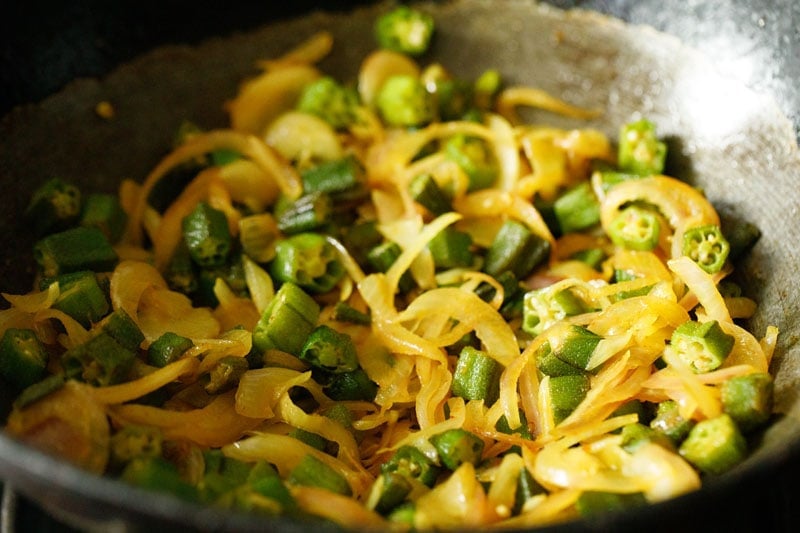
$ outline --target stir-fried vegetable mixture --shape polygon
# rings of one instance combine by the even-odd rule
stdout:
[[[505,86],[499,72],[489,71],[474,80],[460,79],[440,64],[420,64],[434,31],[431,17],[405,7],[376,22],[378,49],[365,58],[356,80],[338,80],[315,66],[333,46],[330,35],[322,32],[280,58],[268,60],[227,104],[231,128],[205,131],[186,123],[171,150],[141,183],[123,182],[118,196],[90,194],[56,178],[34,193],[27,216],[40,238],[33,247],[40,272],[33,293],[5,296],[11,307],[0,313],[0,375],[20,391],[5,431],[95,472],[204,504],[271,514],[307,513],[351,527],[439,528],[492,525],[532,526],[668,499],[698,488],[703,478],[723,473],[747,457],[749,435],[770,419],[772,380],[768,370],[778,331],[770,326],[759,339],[736,323],[756,310],[729,279],[733,261],[759,238],[754,228],[721,228],[717,212],[700,190],[663,173],[667,148],[646,118],[625,124],[615,140],[594,129],[567,130],[525,124],[515,111],[523,106],[583,119],[598,113],[575,107],[534,88]]]

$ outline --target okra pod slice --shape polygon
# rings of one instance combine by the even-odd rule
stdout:
[[[313,293],[324,293],[330,291],[345,275],[344,267],[335,248],[326,239],[323,235],[316,233],[300,233],[279,241],[276,246],[276,254],[269,271],[278,282],[291,282]]]
[[[128,483],[145,489],[165,492],[185,500],[196,501],[198,497],[195,487],[182,479],[178,470],[173,464],[160,457],[148,457],[131,461],[122,472],[121,478]]]
[[[314,367],[328,372],[337,373],[351,372],[357,369],[359,364],[354,343],[348,334],[339,332],[326,325],[319,325],[309,335],[301,350],[299,357]]]
[[[221,211],[204,202],[200,202],[190,214],[183,218],[182,224],[184,241],[193,260],[202,267],[214,267],[223,265],[227,260],[232,248],[232,239],[225,214]]]
[[[650,427],[663,434],[669,438],[674,444],[679,444],[686,436],[696,423],[692,420],[688,420],[682,417],[679,412],[679,407],[675,401],[669,400],[658,404],[655,417],[650,422]]]
[[[549,377],[549,390],[553,412],[553,416],[555,423],[559,423],[567,417],[584,399],[590,388],[590,381],[587,375],[580,374],[578,375],[568,375],[553,377]]]
[[[650,442],[660,445],[670,450],[674,450],[674,442],[663,433],[641,423],[633,423],[623,427],[621,432],[622,440],[622,448],[631,453],[643,445]]]
[[[434,217],[452,211],[452,205],[450,200],[435,180],[430,174],[420,174],[411,180],[408,186],[409,192],[412,198],[418,203],[429,211]]]
[[[112,464],[123,465],[140,458],[161,457],[162,451],[163,435],[159,427],[141,425],[125,425],[112,435],[110,441],[110,452]]]
[[[705,373],[719,368],[732,349],[735,341],[734,337],[724,332],[716,320],[701,322],[691,320],[682,324],[675,329],[670,340],[670,349],[696,373]]]
[[[145,337],[140,328],[127,312],[120,308],[111,313],[104,321],[103,330],[113,338],[121,345],[127,349],[134,352],[138,350]]]
[[[624,248],[639,251],[651,251],[658,245],[660,230],[660,223],[657,215],[650,210],[636,205],[632,205],[623,209],[612,221],[607,234],[615,244]]]
[[[566,331],[563,337],[559,339],[557,345],[553,348],[553,352],[559,359],[572,366],[579,369],[585,370],[597,346],[603,338],[589,330],[585,327],[577,325],[571,325]],[[551,340],[551,344],[555,342],[555,340]]]
[[[0,342],[0,375],[8,381],[21,388],[28,387],[39,381],[44,375],[48,359],[48,355],[43,345],[32,329],[9,328],[4,333]]]
[[[331,76],[323,76],[305,86],[298,99],[296,107],[299,111],[317,116],[327,122],[335,129],[343,129],[357,121],[358,94],[353,88],[343,86]]]
[[[94,272],[88,271],[81,271],[60,275],[53,280],[59,283],[59,295],[52,307],[62,311],[70,316],[87,328],[102,318],[108,313],[110,306],[106,293],[100,286]]]
[[[599,223],[600,219],[600,204],[589,182],[583,182],[560,195],[553,204],[553,210],[562,233],[570,233],[585,230]]]
[[[540,346],[535,355],[537,368],[542,374],[554,377],[569,375],[582,375],[586,372],[582,369],[574,366],[566,362],[557,356],[553,351],[549,342],[546,342]]]
[[[452,227],[446,227],[431,240],[428,246],[434,261],[436,268],[446,269],[472,266],[474,259],[473,253],[471,252],[472,240],[468,233],[459,231]]]
[[[278,504],[278,513],[288,513],[296,510],[297,504],[291,493],[282,480],[276,475],[272,476],[266,476],[250,482],[250,486],[255,493],[262,497],[267,498]]]
[[[255,348],[262,352],[268,349],[275,348],[299,356],[307,337],[313,330],[319,317],[320,309],[318,304],[298,286],[292,283],[284,283],[267,306],[253,331],[253,343]]]
[[[725,263],[730,251],[730,246],[718,225],[705,225],[688,229],[683,235],[683,243],[682,250],[683,254],[691,259],[706,272],[712,274],[720,271]]]
[[[325,451],[326,447],[329,445],[329,441],[323,437],[315,433],[304,430],[299,428],[295,428],[287,434],[290,436],[309,446],[321,451]]]
[[[53,277],[62,274],[86,270],[97,272],[109,272],[115,267],[118,261],[118,256],[103,233],[99,229],[92,227],[77,227],[58,233],[52,234],[40,240],[34,244],[34,256],[41,269],[44,276]]]
[[[484,447],[484,442],[475,434],[460,428],[455,428],[432,436],[429,440],[437,450],[441,463],[447,468],[454,471],[462,464],[468,462],[476,465],[480,462]]]
[[[724,413],[716,417],[698,422],[692,429],[679,448],[679,453],[688,461],[704,473],[715,475],[722,474],[743,461],[747,454],[747,443],[733,419],[728,414]]]
[[[322,163],[302,172],[301,177],[303,184],[303,190],[305,194],[316,193],[326,193],[335,198],[337,194],[344,193],[362,186],[364,178],[364,170],[357,158],[353,155],[349,155],[341,159]]]
[[[111,194],[94,193],[87,196],[84,203],[79,224],[86,227],[96,227],[102,231],[110,243],[116,243],[122,235],[127,221],[127,216],[122,207],[118,196]]]
[[[313,231],[327,224],[331,218],[333,207],[331,198],[327,193],[316,192],[303,195],[295,201],[276,213],[278,228],[287,235]]]
[[[147,356],[149,364],[158,367],[163,367],[179,359],[181,355],[193,346],[192,340],[172,332],[165,332],[148,346]]]
[[[398,448],[389,460],[381,465],[381,472],[386,473],[395,472],[410,479],[414,479],[429,487],[433,487],[440,472],[440,468],[429,459],[424,453],[414,446],[404,445]]]
[[[574,316],[592,311],[591,307],[580,297],[568,288],[557,290],[551,287],[529,291],[524,294],[523,307],[523,322],[522,327],[524,331],[536,335],[540,333],[553,322],[570,316]]]
[[[337,373],[330,376],[324,388],[325,394],[332,399],[338,401],[373,401],[377,393],[377,384],[371,380],[364,370],[360,367],[350,372]]]
[[[722,384],[720,388],[723,411],[732,417],[742,432],[748,432],[762,425],[768,421],[772,413],[774,381],[771,375],[767,373],[755,373],[746,375],[733,377]]]
[[[618,151],[618,165],[622,171],[640,175],[651,175],[663,173],[667,152],[667,145],[657,138],[655,124],[645,118],[623,125],[620,129]]]
[[[370,266],[375,270],[379,272],[386,272],[402,253],[400,246],[396,243],[392,242],[386,242],[370,249],[367,255],[367,260]],[[411,290],[415,286],[415,282],[409,271],[405,271],[401,277],[399,283],[399,289],[401,293],[405,293]]]
[[[167,266],[164,277],[171,289],[187,295],[193,295],[197,290],[199,285],[197,269],[193,261],[188,248],[184,240],[181,240]]]
[[[116,384],[125,380],[136,356],[134,352],[127,349],[116,341],[112,336],[105,332],[101,332],[85,343],[69,349],[63,354],[62,359],[67,375],[96,386],[103,386]]]
[[[334,306],[332,314],[332,319],[337,321],[353,323],[353,324],[368,325],[371,323],[371,319],[370,315],[357,309],[345,302],[339,301]]]
[[[499,363],[483,351],[467,346],[462,349],[458,358],[453,374],[452,393],[467,400],[485,400],[490,402],[497,398],[499,379],[498,373],[501,369]]]
[[[54,231],[59,231],[67,228],[78,220],[82,206],[82,199],[80,190],[73,184],[58,178],[52,178],[37,188],[34,192],[24,214],[25,221],[36,235],[42,235]]]
[[[390,512],[403,502],[412,489],[412,486],[408,479],[402,475],[395,472],[386,472],[381,474],[377,477],[370,490],[366,504],[367,508],[372,509],[381,514],[385,515]]]
[[[578,498],[575,504],[576,509],[581,517],[592,517],[611,512],[616,512],[621,511],[635,507],[645,506],[648,502],[643,493],[639,492],[631,493],[618,493],[599,491],[584,491]]]
[[[434,34],[435,24],[432,15],[405,5],[400,5],[376,18],[374,28],[374,34],[379,47],[412,56],[419,56],[427,51]]]
[[[289,483],[299,485],[319,487],[333,492],[347,496],[351,495],[352,491],[350,486],[344,477],[325,463],[321,461],[314,456],[309,454],[304,457],[291,471],[288,478]]]
[[[592,249],[587,249],[576,252],[569,257],[572,259],[577,260],[587,264],[596,270],[600,270],[602,263],[607,257],[606,253],[600,248],[590,248]]]
[[[519,280],[527,277],[531,272],[548,258],[550,251],[550,243],[540,236],[535,234],[520,222],[513,220],[507,220],[501,227],[486,253],[483,271],[495,278],[506,271],[511,271]]]
[[[513,515],[519,514],[528,500],[533,497],[546,492],[544,488],[537,482],[527,468],[523,467],[520,472],[520,475],[517,481],[517,486],[515,496],[514,506],[512,510]]]
[[[448,158],[455,162],[464,172],[469,180],[468,191],[473,191],[490,187],[496,179],[498,174],[497,163],[485,142],[481,139],[469,137],[465,135],[457,135],[449,138],[445,145],[445,152]]]
[[[248,362],[244,357],[226,356],[219,360],[209,373],[208,381],[203,388],[210,394],[217,394],[229,390],[237,385],[241,377],[249,368]]]
[[[66,383],[66,378],[64,374],[53,374],[26,387],[14,401],[13,406],[16,409],[21,409],[43,398],[61,388]]]
[[[380,115],[386,124],[391,127],[416,127],[425,125],[434,119],[434,104],[433,97],[427,91],[419,77],[405,74],[397,74],[391,76],[382,84],[376,96],[375,102]]]

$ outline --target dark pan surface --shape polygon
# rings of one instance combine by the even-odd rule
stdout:
[[[654,120],[670,140],[669,172],[704,188],[726,220],[741,219],[756,223],[765,234],[741,269],[748,293],[763,304],[751,325],[758,336],[769,323],[781,328],[781,342],[773,367],[777,371],[778,407],[787,416],[768,431],[754,456],[738,470],[708,483],[702,491],[622,517],[611,517],[591,527],[669,530],[688,525],[734,524],[745,529],[788,530],[800,496],[785,473],[800,464],[800,349],[797,345],[800,307],[800,252],[796,246],[800,216],[800,164],[796,142],[800,112],[796,82],[800,77],[796,2],[708,2],[553,2],[563,7],[579,4],[672,32],[715,59],[711,61],[651,27],[629,26],[589,13],[571,14],[529,2],[464,2],[439,2],[434,9],[442,31],[432,55],[466,78],[494,66],[515,82],[534,84],[580,105],[604,107],[607,113],[593,125],[613,136],[619,124],[641,112]],[[21,78],[4,85],[3,103],[38,101],[73,77],[82,77],[37,105],[17,108],[0,121],[0,176],[10,200],[0,219],[1,291],[22,292],[30,286],[29,235],[15,223],[32,187],[54,174],[111,192],[122,177],[141,179],[160,157],[181,120],[188,117],[203,127],[223,126],[226,118],[220,103],[231,96],[256,59],[274,56],[320,28],[331,29],[337,41],[333,56],[321,66],[346,78],[353,75],[366,50],[373,48],[370,30],[375,11],[367,7],[352,13],[321,14],[262,27],[269,14],[237,3],[213,24],[195,13],[175,22],[187,3],[169,1],[160,13],[122,2],[119,15],[127,25],[94,18],[111,13],[80,2],[68,10],[79,31],[89,31],[96,40],[72,59],[77,63],[90,57],[83,72],[59,55],[63,71],[22,70]],[[0,434],[0,476],[73,524],[110,527],[162,523],[206,529],[256,529],[267,524],[250,518],[205,510],[92,477],[27,449]],[[95,116],[94,105],[101,100],[113,101],[118,115],[112,122]],[[169,44],[112,70],[111,66],[155,44]],[[165,29],[155,36],[142,30],[163,14]],[[306,530],[308,523],[268,522],[287,531]],[[308,6],[300,3],[277,14],[284,17]],[[75,36],[65,32],[56,36],[68,47]],[[38,59],[45,65],[49,48],[42,43]],[[588,524],[572,524],[561,529],[582,531]],[[9,50],[4,48],[3,61],[11,65]],[[202,40],[207,32],[226,35]],[[726,45],[723,34],[738,36]]]

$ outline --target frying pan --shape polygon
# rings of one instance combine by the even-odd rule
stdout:
[[[640,112],[655,121],[671,146],[667,172],[705,189],[725,221],[746,220],[759,226],[765,234],[736,272],[747,293],[762,305],[748,325],[759,336],[770,323],[780,327],[780,341],[773,364],[779,420],[753,442],[754,454],[731,473],[706,481],[702,490],[660,504],[587,522],[574,522],[547,529],[570,531],[619,529],[660,531],[714,529],[790,531],[797,524],[800,496],[795,477],[800,470],[800,292],[799,284],[800,160],[796,143],[800,124],[800,6],[793,0],[609,0],[535,2],[467,0],[430,4],[441,30],[432,55],[466,78],[494,66],[514,82],[536,85],[579,105],[604,107],[605,115],[593,122],[578,124],[556,117],[533,115],[563,126],[595,126],[613,137],[619,124]],[[370,30],[377,8],[370,2],[326,2],[324,13],[309,1],[248,3],[235,1],[209,6],[178,0],[157,3],[88,1],[57,4],[32,1],[5,6],[0,25],[0,140],[0,177],[4,191],[4,208],[0,220],[0,290],[20,293],[29,289],[33,276],[29,234],[17,221],[33,187],[55,174],[97,190],[114,191],[121,177],[142,178],[157,161],[181,120],[188,117],[204,128],[226,124],[220,103],[232,96],[239,81],[251,73],[255,60],[276,55],[322,27],[333,31],[337,45],[322,69],[351,78],[365,52],[373,47]],[[311,524],[296,520],[259,518],[195,506],[90,475],[0,435],[0,479],[66,523],[87,530],[132,531],[154,527],[205,530],[307,530]],[[92,111],[99,100],[113,101],[117,112],[115,120],[102,121]],[[631,26],[591,12],[567,13],[559,9],[576,7],[619,17]],[[12,397],[5,386],[0,393],[0,415],[7,413]],[[336,528],[314,522],[320,532]]]

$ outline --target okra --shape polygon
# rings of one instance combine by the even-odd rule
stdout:
[[[653,175],[663,173],[667,152],[667,145],[657,138],[655,125],[646,118],[623,125],[620,129],[618,151],[618,165],[622,171],[640,175]]]
[[[639,251],[651,251],[658,245],[660,230],[660,223],[657,215],[648,209],[635,205],[631,205],[621,210],[619,214],[613,219],[607,233],[614,244],[624,248]]]
[[[227,356],[220,359],[214,367],[210,371],[208,377],[208,381],[203,388],[210,394],[217,394],[229,390],[237,385],[242,375],[249,369],[249,365],[246,359],[242,357],[231,356]]]
[[[350,496],[352,492],[351,488],[346,479],[340,474],[332,468],[311,454],[305,456],[291,471],[288,478],[289,483],[298,485],[319,487],[335,493]]]
[[[434,261],[436,267],[442,269],[446,269],[472,266],[474,258],[471,248],[472,244],[472,240],[469,234],[457,230],[451,227],[446,227],[432,239],[429,242],[428,246]]]
[[[103,233],[99,229],[92,227],[77,227],[58,233],[52,234],[40,240],[33,245],[34,256],[41,269],[44,276],[53,277],[62,274],[86,270],[97,272],[109,272],[115,267],[118,261],[118,256]]]
[[[576,232],[588,229],[599,223],[600,219],[600,204],[589,182],[584,182],[562,193],[553,204],[553,210],[562,234]]]
[[[719,368],[732,349],[735,341],[734,337],[724,332],[716,320],[701,322],[690,320],[678,326],[674,331],[670,340],[670,346],[674,353],[696,373],[705,373]]]
[[[469,400],[484,400],[488,403],[496,399],[498,391],[498,374],[501,369],[499,363],[484,352],[468,346],[462,349],[454,370],[451,388],[453,395]]]
[[[602,263],[607,257],[606,253],[600,248],[592,248],[590,249],[580,250],[571,255],[570,259],[578,260],[590,266],[596,270],[600,270]]]
[[[187,295],[193,295],[198,289],[199,284],[196,265],[194,264],[188,248],[184,240],[181,240],[171,258],[164,273],[164,277],[171,289]]]
[[[179,359],[181,355],[193,346],[192,340],[172,332],[165,332],[148,346],[147,356],[149,364],[158,367],[163,367]]]
[[[680,414],[676,401],[668,400],[658,404],[656,411],[656,415],[650,422],[650,427],[666,436],[675,444],[679,444],[686,436],[696,423],[692,420],[683,418]]]
[[[728,414],[724,413],[716,417],[698,422],[692,429],[679,448],[679,453],[688,461],[704,473],[714,475],[722,474],[743,461],[747,453],[747,443],[733,419]]]
[[[467,190],[473,191],[490,187],[496,179],[498,174],[497,163],[485,142],[480,139],[469,137],[465,135],[457,135],[452,137],[446,142],[444,150],[448,158],[455,162],[467,175],[469,182]]]
[[[120,308],[111,313],[104,321],[102,329],[118,342],[122,346],[131,351],[135,352],[139,349],[141,344],[146,338],[139,327],[136,323],[124,309]]]
[[[0,375],[8,381],[21,389],[32,385],[40,380],[44,376],[48,358],[45,348],[32,329],[8,328],[4,333],[0,342]]]
[[[270,271],[274,278],[280,282],[291,282],[306,290],[315,293],[324,293],[330,291],[345,275],[344,267],[335,248],[326,239],[322,234],[308,232],[297,234],[279,241],[276,245],[276,255],[271,264]]]
[[[96,386],[103,386],[116,384],[125,380],[136,356],[134,352],[125,348],[106,332],[101,332],[84,343],[69,349],[62,355],[62,361],[67,375]]]
[[[435,25],[433,17],[429,14],[405,5],[400,5],[381,15],[375,20],[374,33],[378,45],[382,48],[413,56],[419,56],[427,51],[434,33]]]
[[[455,471],[460,465],[468,462],[476,465],[480,462],[484,447],[484,442],[475,434],[460,428],[454,428],[432,436],[429,440],[437,450],[440,461],[446,468]]]
[[[118,196],[111,194],[94,193],[87,196],[84,203],[80,220],[80,225],[86,227],[95,227],[101,230],[110,243],[116,243],[122,235],[127,221],[127,216],[122,207]]]
[[[367,260],[370,266],[375,270],[379,272],[386,272],[397,259],[401,255],[402,251],[398,244],[393,242],[385,242],[369,250],[367,256]],[[399,289],[401,293],[405,293],[411,290],[415,286],[415,282],[409,271],[405,271],[401,277],[399,283]]]
[[[335,129],[344,129],[357,121],[358,94],[353,88],[343,86],[331,76],[323,76],[318,79],[306,85],[299,96],[296,107],[299,111],[317,116],[327,122]]]
[[[112,435],[110,441],[110,460],[117,465],[124,465],[136,459],[158,457],[162,456],[163,435],[159,427],[140,425],[125,425]]]
[[[214,267],[223,265],[227,260],[232,248],[232,239],[225,214],[221,211],[204,202],[200,202],[190,214],[185,217],[182,222],[183,236],[186,245],[193,260],[202,267]]]
[[[498,70],[494,69],[489,69],[480,74],[473,84],[474,100],[475,105],[478,109],[489,110],[493,108],[495,98],[502,86],[502,79]]]
[[[255,348],[263,353],[267,349],[276,348],[299,357],[306,339],[316,326],[320,311],[319,305],[306,293],[299,287],[292,283],[284,283],[267,306],[253,331],[253,343]]]
[[[483,270],[488,274],[496,277],[506,271],[511,271],[519,280],[527,277],[534,269],[547,260],[550,252],[550,244],[546,239],[535,234],[520,222],[513,220],[507,220],[501,227],[486,253]]]
[[[368,325],[371,323],[371,319],[370,315],[357,309],[345,302],[339,301],[334,306],[332,314],[332,320],[362,325]]]
[[[195,501],[199,498],[195,487],[182,479],[178,470],[173,464],[160,457],[148,457],[134,460],[127,464],[120,477],[128,483],[145,489],[169,493],[182,499],[191,501]]]
[[[58,282],[60,291],[58,297],[52,306],[62,311],[70,316],[87,328],[105,316],[111,308],[106,294],[100,286],[95,273],[88,271],[81,271],[60,275],[55,278],[53,282]]]
[[[24,388],[14,401],[13,406],[17,409],[21,409],[43,398],[64,386],[67,379],[64,374],[52,374],[39,381],[36,382]]]
[[[381,465],[381,472],[386,473],[395,472],[410,479],[414,479],[429,487],[433,487],[440,472],[440,468],[429,459],[424,453],[414,446],[404,445],[398,448],[389,460]]]
[[[553,351],[549,342],[544,342],[536,352],[535,357],[537,368],[542,374],[554,377],[569,375],[581,375],[585,374],[584,370],[576,367],[566,362],[557,356]]]
[[[639,492],[629,493],[618,493],[598,491],[583,491],[574,504],[579,515],[585,518],[592,517],[611,512],[617,512],[636,507],[647,505],[647,501],[643,493]]]
[[[553,377],[549,377],[549,390],[554,419],[555,423],[559,423],[572,413],[577,406],[583,401],[590,388],[590,381],[587,375],[580,374],[578,375],[568,375]]]
[[[705,225],[688,229],[683,235],[683,242],[682,251],[684,255],[690,258],[705,271],[712,274],[720,271],[725,263],[730,251],[730,246],[718,225]]]
[[[327,193],[315,192],[302,196],[281,210],[276,212],[278,228],[284,233],[289,235],[317,230],[327,224],[331,219],[333,207],[331,198]]]
[[[739,428],[744,432],[748,432],[762,425],[768,421],[772,413],[774,381],[771,375],[767,373],[754,373],[746,375],[734,377],[724,382],[720,388],[723,411],[732,417]]]
[[[670,450],[674,450],[674,444],[672,440],[663,433],[652,428],[652,427],[639,423],[633,423],[623,427],[621,432],[622,442],[622,448],[631,453],[635,452],[638,448],[647,443],[651,442],[662,446]]]
[[[515,493],[514,505],[512,510],[512,514],[517,515],[522,511],[525,504],[532,497],[545,493],[546,491],[535,479],[528,470],[527,468],[523,467],[520,472]]]
[[[523,330],[536,336],[554,322],[570,316],[574,316],[592,311],[591,307],[579,296],[569,288],[564,289],[549,287],[529,291],[524,294],[523,309],[523,321],[522,326]]]
[[[378,91],[375,102],[380,115],[388,126],[395,127],[420,127],[434,120],[434,106],[433,97],[427,91],[421,80],[416,76],[404,74],[395,74],[386,79]]]
[[[337,373],[330,376],[327,381],[324,387],[325,393],[332,399],[338,401],[373,401],[377,393],[377,384],[373,382],[362,368],[357,368],[350,372]]]
[[[304,194],[319,193],[327,193],[334,199],[339,195],[363,186],[364,170],[357,158],[353,155],[348,155],[341,159],[322,163],[303,171],[301,175]]]
[[[324,452],[329,443],[329,441],[320,435],[300,428],[293,428],[288,434],[288,436],[292,437],[309,446]]]
[[[35,235],[40,236],[55,231],[61,231],[69,227],[77,221],[81,211],[82,199],[80,190],[73,184],[59,178],[52,178],[40,186],[35,190],[23,215],[26,223],[32,230]]]
[[[560,342],[553,348],[553,353],[560,359],[566,363],[576,368],[585,370],[597,346],[603,338],[589,330],[585,327],[577,325],[572,325],[567,328],[562,338],[556,339]],[[551,345],[555,340],[551,339]]]
[[[359,365],[355,347],[351,337],[346,333],[341,333],[326,325],[319,325],[308,336],[298,356],[315,368],[333,373],[342,373],[351,372],[357,369]]]
[[[386,472],[381,474],[377,477],[370,490],[366,504],[367,508],[372,509],[385,516],[403,502],[412,489],[412,486],[408,479],[402,475],[395,472]]]

